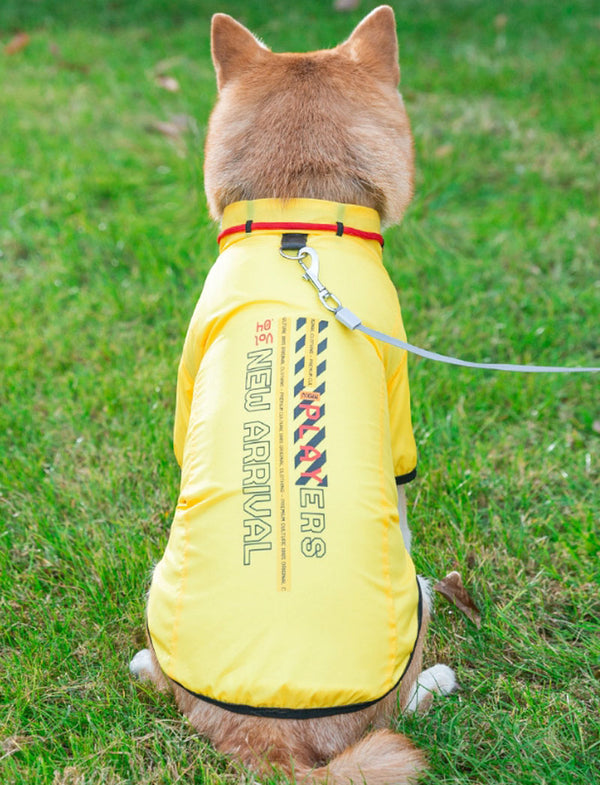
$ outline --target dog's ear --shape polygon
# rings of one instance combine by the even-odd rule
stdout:
[[[211,33],[211,51],[217,79],[217,86],[220,91],[227,82],[241,73],[251,64],[259,61],[269,50],[260,43],[251,32],[229,15],[219,13],[212,16]]]
[[[361,21],[347,41],[342,44],[340,48],[350,54],[353,59],[383,82],[392,83],[395,88],[400,80],[400,71],[398,63],[398,45],[394,13],[391,7],[384,5],[376,8]]]

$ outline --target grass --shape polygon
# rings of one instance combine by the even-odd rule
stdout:
[[[222,783],[240,779],[235,769],[188,729],[169,701],[130,681],[126,663],[143,641],[143,605],[150,567],[164,548],[179,481],[170,447],[175,375],[185,329],[215,251],[216,228],[207,217],[202,190],[202,140],[215,89],[208,47],[209,14],[222,9],[240,18],[277,50],[324,48],[343,39],[370,4],[349,15],[335,14],[326,2],[203,2],[72,2],[4,0],[0,12],[0,44],[26,30],[30,44],[15,54],[0,53],[0,215],[1,345],[0,432],[0,595],[1,599],[0,782],[56,785]],[[427,657],[454,665],[463,690],[420,719],[402,719],[399,724],[430,757],[425,784],[586,785],[600,780],[600,573],[598,521],[600,451],[598,377],[528,377],[451,369],[412,359],[413,420],[420,451],[420,480],[409,490],[416,563],[422,573],[438,578],[459,568],[484,614],[480,631],[440,600]],[[413,124],[418,158],[417,196],[403,225],[387,232],[386,263],[399,290],[407,329],[413,342],[470,359],[598,365],[600,127],[600,16],[593,0],[563,3],[467,0],[409,0],[395,4],[401,48],[403,91]],[[153,123],[182,115],[193,119],[180,139],[149,131]],[[180,92],[170,93],[156,85],[155,74],[165,71],[180,82]]]

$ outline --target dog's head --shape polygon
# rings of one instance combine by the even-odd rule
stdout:
[[[383,5],[369,14],[356,28],[348,40],[333,49],[300,54],[271,52],[237,21],[225,14],[216,14],[212,21],[212,55],[216,72],[219,97],[210,120],[205,151],[205,186],[211,215],[218,220],[227,204],[242,200],[264,198],[312,198],[363,205],[377,209],[385,225],[399,222],[412,196],[414,166],[411,131],[403,103],[397,88],[399,82],[398,49],[393,10]]]

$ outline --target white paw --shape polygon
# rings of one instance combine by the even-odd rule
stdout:
[[[408,714],[416,712],[424,701],[431,698],[432,694],[438,694],[443,696],[451,694],[457,687],[456,677],[454,671],[448,666],[441,664],[437,664],[422,672],[417,679],[410,696],[405,710]]]
[[[457,683],[455,673],[449,666],[438,663],[420,674],[418,682],[425,685],[429,690],[437,693],[443,696],[448,695],[455,691],[457,687]]]
[[[129,664],[129,669],[131,674],[142,680],[150,679],[153,671],[153,665],[151,655],[149,649],[142,649],[132,659]]]

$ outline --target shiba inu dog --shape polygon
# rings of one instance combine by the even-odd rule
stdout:
[[[396,293],[382,264],[380,225],[399,222],[412,196],[413,154],[410,126],[399,92],[398,50],[393,9],[382,5],[366,17],[346,41],[334,49],[303,54],[274,54],[233,18],[219,13],[212,19],[212,54],[220,93],[209,124],[205,160],[205,186],[212,217],[221,221],[220,254],[207,279],[187,335],[179,369],[174,444],[182,475],[180,495],[167,547],[153,574],[147,616],[149,647],[132,658],[131,672],[173,692],[179,707],[196,729],[220,749],[261,775],[278,770],[301,781],[410,783],[424,766],[424,758],[407,739],[387,729],[396,712],[422,710],[434,692],[446,694],[455,686],[452,670],[439,664],[421,673],[423,648],[430,608],[429,590],[412,565],[403,485],[415,476],[416,461],[405,354],[348,330],[334,319],[335,302],[307,286],[297,263],[309,258],[331,287],[378,329],[403,333]]]

